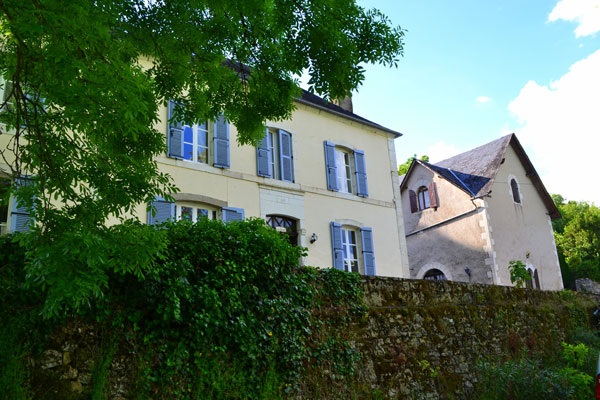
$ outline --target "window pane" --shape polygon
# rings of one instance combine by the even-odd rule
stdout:
[[[198,133],[198,145],[202,147],[207,147],[207,132],[202,130],[199,130]]]
[[[337,171],[337,178],[339,187],[339,191],[342,192],[348,193],[349,191],[345,157],[347,155],[342,151],[336,149],[335,156],[336,165]]]
[[[197,159],[198,162],[207,164],[208,162],[208,148],[198,147],[197,152],[198,150]]]
[[[356,260],[351,262],[351,272],[359,273],[358,260],[357,262]]]
[[[193,142],[193,131],[191,127],[187,126],[184,129],[184,142],[192,144]]]
[[[184,143],[184,159],[189,160],[193,160],[193,146],[192,144]]]
[[[204,217],[208,217],[208,210],[204,209],[198,209],[197,212],[197,218],[198,220]]]
[[[190,222],[193,218],[193,212],[192,208],[188,207],[181,207],[181,219],[184,220],[190,220]]]

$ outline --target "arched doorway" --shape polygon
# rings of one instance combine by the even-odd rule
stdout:
[[[443,272],[438,269],[429,269],[424,275],[423,278],[425,280],[447,280],[447,278]]]
[[[298,238],[297,221],[293,218],[277,215],[267,215],[266,220],[267,224],[287,236],[290,243],[294,246],[298,246]]]

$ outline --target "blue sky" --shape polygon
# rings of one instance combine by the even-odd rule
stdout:
[[[516,132],[550,192],[563,194],[567,199],[592,201],[600,205],[600,186],[594,170],[600,148],[600,26],[600,0],[539,0],[481,1],[414,0],[408,1],[358,0],[363,7],[380,9],[396,24],[407,30],[405,38],[405,53],[397,69],[368,65],[365,81],[353,98],[355,113],[404,134],[396,143],[397,161],[402,162],[414,154],[427,154],[436,161],[488,142],[508,133]],[[583,160],[583,172],[569,174],[569,159]]]

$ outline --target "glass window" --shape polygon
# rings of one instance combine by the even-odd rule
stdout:
[[[359,252],[357,238],[358,237],[357,233],[354,229],[348,228],[342,228],[342,243],[344,262],[344,267],[345,271],[350,272],[363,273],[361,264],[358,256]]]
[[[295,219],[283,216],[275,215],[267,215],[266,220],[267,224],[282,233],[286,235],[290,243],[294,246],[298,246],[298,240],[297,223]]]
[[[354,159],[352,153],[341,148],[336,148],[335,154],[337,173],[337,179],[340,192],[350,193],[354,193]]]
[[[217,209],[206,205],[199,206],[191,203],[175,203],[175,215],[177,220],[183,220],[196,221],[201,218],[216,219],[218,218],[218,213]]]
[[[418,189],[417,195],[418,197],[418,204],[419,210],[423,210],[429,208],[430,208],[430,203],[428,189],[424,186],[423,186]]]
[[[184,146],[184,159],[190,161],[207,164],[209,163],[209,143],[210,137],[208,134],[208,122],[206,121],[198,125],[185,125],[184,128],[183,138]]]
[[[281,179],[280,163],[279,142],[278,134],[278,130],[269,128],[268,135],[269,157],[270,157],[269,161],[274,179]]]

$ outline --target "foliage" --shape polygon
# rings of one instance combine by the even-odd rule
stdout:
[[[398,174],[401,175],[405,175],[408,171],[410,167],[410,166],[415,159],[417,159],[417,155],[415,153],[414,156],[407,159],[408,160],[404,163],[399,165],[398,170]],[[424,156],[421,156],[420,160],[427,162],[429,162],[429,157],[426,155],[422,155]]]
[[[478,366],[478,382],[475,389],[475,398],[493,400],[493,399],[504,400],[509,398],[515,400],[524,399],[580,399],[591,398],[596,365],[596,357],[600,349],[600,340],[595,331],[580,327],[571,336],[571,341],[575,344],[562,343],[562,359],[542,362],[535,353],[529,353],[527,357],[522,353],[519,359],[500,362],[488,361],[480,362]]]
[[[600,282],[600,208],[592,204],[585,202],[566,201],[561,195],[551,195],[563,218],[553,222],[554,233],[565,286],[574,288],[574,280],[580,278],[588,278]]]
[[[92,375],[92,386],[86,395],[90,398],[104,398],[110,363],[121,344],[135,350],[139,359],[139,373],[134,390],[138,398],[175,399],[216,398],[280,398],[300,388],[299,378],[315,371],[330,370],[333,381],[343,384],[355,376],[355,367],[360,355],[349,346],[348,326],[353,318],[362,316],[365,311],[359,274],[297,266],[304,249],[291,246],[286,239],[259,219],[229,223],[203,219],[194,224],[188,221],[170,222],[154,229],[166,238],[166,245],[151,269],[141,271],[112,269],[107,271],[107,288],[103,297],[83,304],[79,308],[67,307],[61,315],[94,320],[100,328],[103,344]],[[11,349],[11,354],[0,351],[1,361],[11,369],[0,373],[0,382],[12,382],[12,389],[25,388],[29,377],[22,374],[21,358],[35,346],[42,348],[45,338],[51,331],[50,322],[61,321],[56,314],[45,320],[38,318],[42,305],[53,295],[37,286],[25,285],[24,253],[18,242],[9,237],[1,241],[0,301],[0,316],[7,316],[16,309],[31,308],[31,313],[22,313],[27,319],[16,321],[6,318],[20,329],[9,339],[1,338],[0,349]],[[128,243],[123,243],[122,251],[135,252]]]
[[[519,260],[514,260],[509,262],[508,268],[510,272],[510,278],[512,283],[516,285],[516,287],[521,288],[526,286],[527,281],[531,281],[532,278],[524,263]]]
[[[101,295],[106,287],[106,276],[113,266],[102,263],[105,249],[114,249],[113,232],[104,228],[108,221],[125,222],[138,212],[138,204],[148,204],[157,196],[167,197],[176,191],[170,177],[159,170],[155,158],[165,153],[165,137],[157,112],[170,98],[177,101],[174,119],[196,122],[223,115],[236,126],[240,144],[256,143],[264,134],[263,124],[268,120],[289,119],[298,90],[296,77],[306,69],[311,76],[310,89],[334,98],[342,97],[360,85],[364,78],[364,63],[379,63],[394,67],[402,54],[404,31],[375,9],[367,10],[350,0],[310,0],[266,2],[244,2],[89,0],[56,1],[8,0],[0,3],[0,73],[8,99],[2,99],[0,119],[10,133],[2,133],[1,160],[10,167],[13,180],[27,174],[29,181],[11,189],[35,216],[37,228],[21,241],[27,246],[32,278],[56,294],[45,312],[46,317],[72,301],[79,305]],[[130,267],[128,253],[111,251],[111,261],[121,269],[132,268],[139,272],[152,266],[147,255]],[[138,248],[144,256],[157,250],[155,240],[139,243]]]

